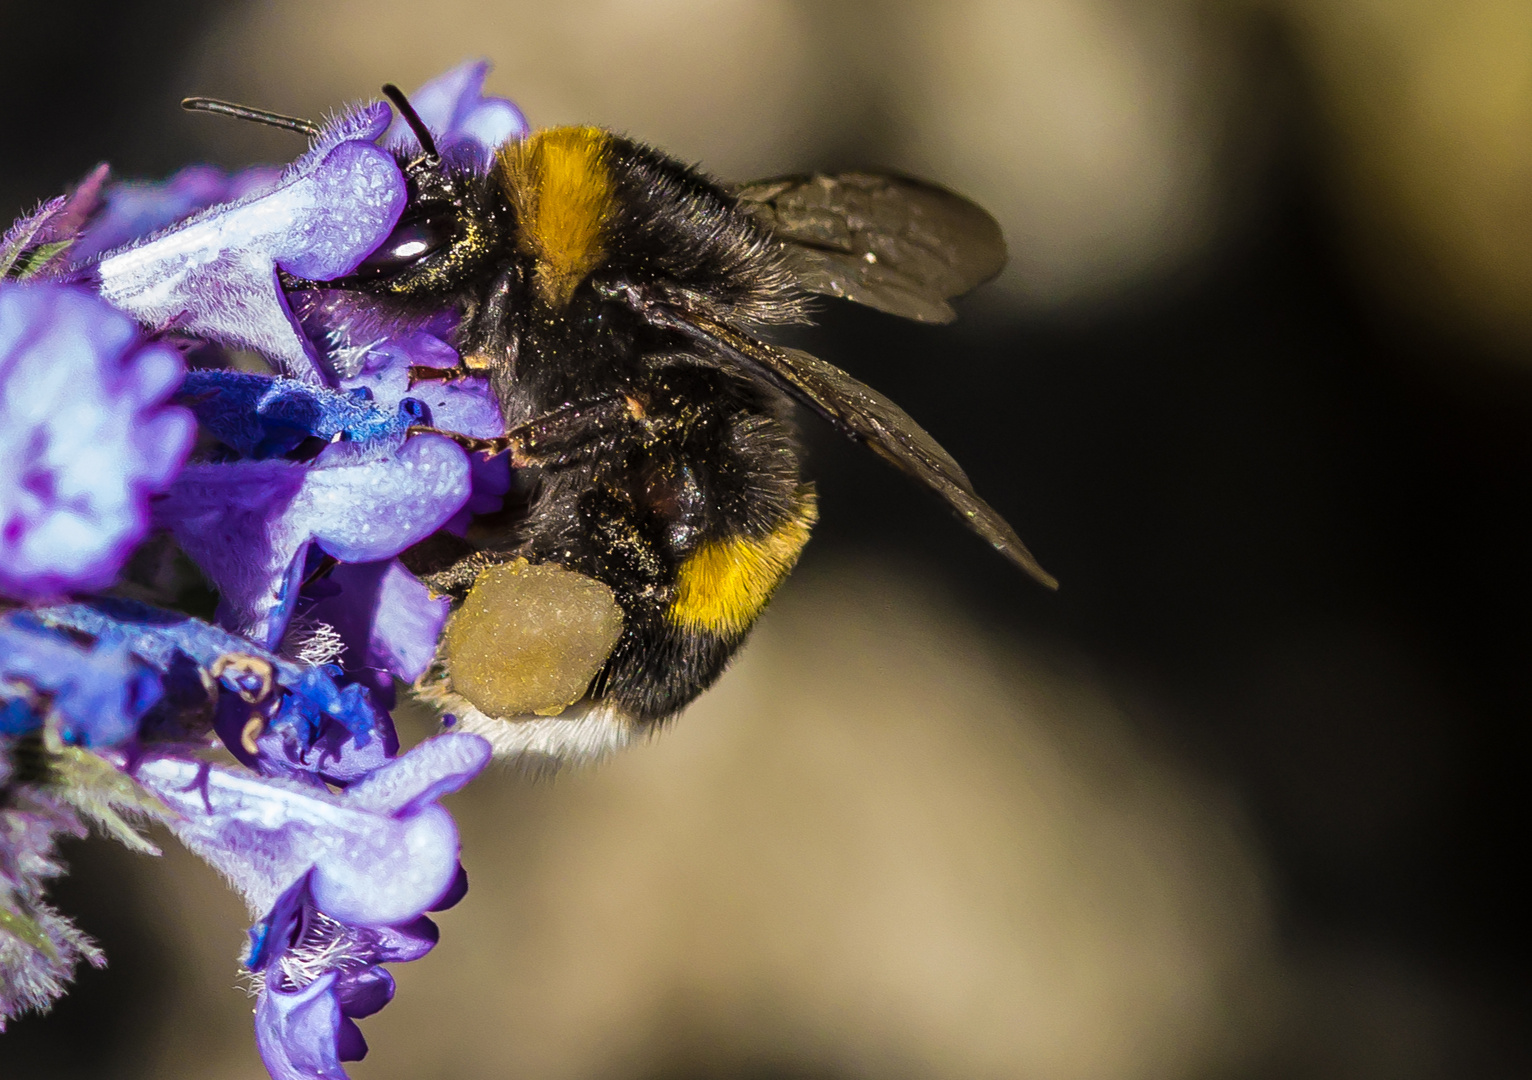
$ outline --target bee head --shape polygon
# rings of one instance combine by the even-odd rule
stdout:
[[[470,167],[452,166],[445,162],[430,131],[401,90],[388,83],[382,89],[401,114],[420,144],[419,154],[399,160],[407,188],[406,206],[390,235],[348,276],[330,285],[408,299],[438,299],[468,290],[492,253],[492,240],[497,231],[495,206],[483,198],[482,179]]]
[[[471,174],[448,169],[429,153],[401,164],[409,190],[407,205],[390,235],[345,279],[331,284],[406,298],[436,298],[463,290],[489,262],[497,229],[493,207],[485,204]]]

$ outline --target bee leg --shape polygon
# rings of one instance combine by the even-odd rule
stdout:
[[[410,389],[419,384],[425,382],[457,383],[480,374],[460,360],[456,366],[448,368],[440,368],[423,365],[411,365],[408,369],[408,385]]]
[[[534,464],[554,460],[567,464],[591,458],[610,447],[615,439],[644,418],[632,399],[620,394],[566,404],[511,428],[504,438],[513,450],[519,464]]]
[[[523,467],[554,459],[569,461],[591,457],[609,445],[619,430],[641,420],[642,412],[631,398],[620,395],[567,404],[510,429],[503,437],[481,438],[428,425],[413,425],[406,430],[408,435],[435,434],[450,438],[466,450],[491,456],[510,450],[515,465]]]
[[[443,429],[428,425],[411,425],[406,432],[407,436],[426,434],[439,435],[448,438],[457,443],[470,453],[482,453],[489,457],[514,448],[514,443],[509,436],[494,438],[483,438],[470,436],[459,432]]]

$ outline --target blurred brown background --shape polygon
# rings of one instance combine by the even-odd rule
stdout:
[[[805,419],[825,519],[803,564],[723,683],[661,738],[601,767],[539,784],[492,774],[456,801],[473,888],[430,958],[399,970],[399,999],[364,1028],[374,1048],[357,1080],[1027,1077],[1043,1080],[1515,1077],[1531,1076],[1524,860],[1531,579],[1526,511],[1532,456],[1532,5],[1523,0],[647,0],[554,3],[218,2],[0,3],[8,101],[0,117],[0,211],[15,212],[107,159],[124,175],[162,175],[193,158],[235,164],[292,157],[289,137],[177,112],[177,98],[200,92],[314,117],[391,79],[409,88],[468,55],[496,60],[490,88],[519,100],[535,124],[589,121],[620,129],[730,178],[855,165],[899,168],[949,183],[997,212],[1012,244],[1012,267],[941,329],[831,307],[801,343],[899,399],[942,440],[1064,585],[1055,597],[1031,586],[899,477]],[[155,862],[87,843],[58,897],[111,953],[54,1013],[0,1036],[4,1080],[259,1078],[246,999],[231,987],[245,915],[212,874],[176,851]]]

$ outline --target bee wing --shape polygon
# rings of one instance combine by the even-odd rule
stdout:
[[[733,191],[741,207],[786,244],[786,257],[801,289],[848,299],[886,312],[924,322],[945,323],[956,317],[947,300],[967,292],[1000,272],[1007,259],[1006,246],[998,223],[980,207],[939,186],[912,179],[864,173],[773,178],[739,186]]]
[[[954,459],[896,403],[837,367],[799,350],[769,345],[696,313],[681,314],[655,303],[642,309],[653,322],[676,330],[715,349],[725,357],[772,382],[825,417],[851,439],[861,443],[944,498],[976,533],[1034,578],[1049,588],[1057,588],[1057,580],[1042,568],[1006,520],[975,493],[970,480]]]
[[[800,350],[763,346],[760,362],[780,386],[824,416],[845,433],[943,497],[974,531],[1042,584],[1055,589],[1058,581],[1042,568],[1007,521],[975,492],[970,481],[956,461],[895,402],[836,367]]]

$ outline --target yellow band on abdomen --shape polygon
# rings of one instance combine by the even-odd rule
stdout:
[[[705,542],[682,564],[678,572],[676,598],[666,614],[671,622],[684,629],[729,638],[743,634],[754,621],[774,591],[794,566],[818,515],[813,489],[805,488],[794,516],[762,538],[738,537]]]

